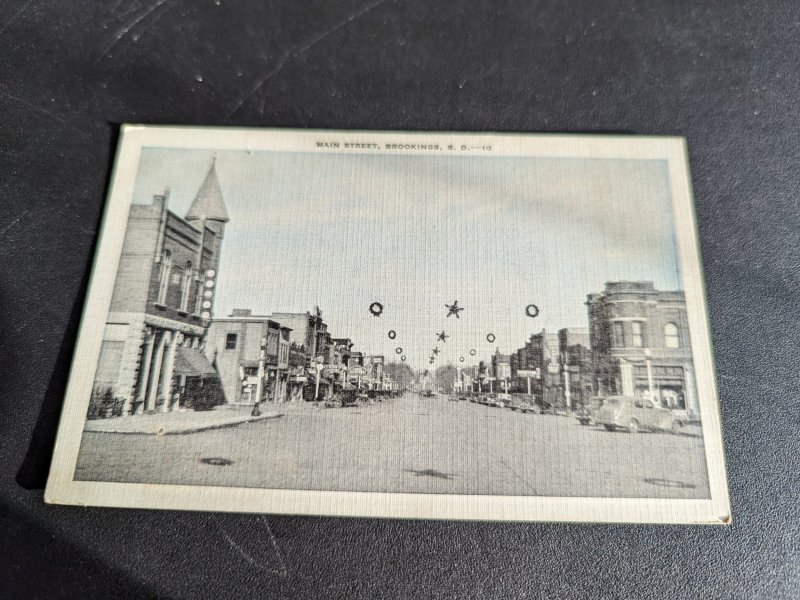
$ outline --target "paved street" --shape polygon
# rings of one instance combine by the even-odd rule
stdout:
[[[164,436],[85,432],[75,479],[106,481],[354,491],[508,495],[695,498],[708,497],[702,437],[645,432],[635,435],[582,426],[572,417],[527,414],[465,402],[449,402],[444,395],[429,399],[410,394],[373,405],[334,409],[317,409],[306,405],[277,407],[282,416],[222,429],[182,435]],[[225,464],[205,464],[202,459],[224,459]]]

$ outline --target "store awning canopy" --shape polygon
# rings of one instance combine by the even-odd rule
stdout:
[[[208,359],[202,351],[196,348],[178,347],[176,353],[174,371],[175,375],[206,377],[216,375],[216,371]]]

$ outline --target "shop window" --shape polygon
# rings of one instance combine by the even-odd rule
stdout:
[[[680,341],[679,330],[676,324],[672,323],[667,323],[664,328],[665,344],[666,348],[680,348]]]
[[[626,345],[625,340],[624,323],[617,321],[613,323],[614,347],[625,347]]]
[[[640,348],[644,346],[643,323],[640,321],[634,321],[631,323],[632,327],[632,343],[633,347]]]
[[[225,350],[232,350],[236,349],[238,339],[238,335],[235,333],[228,333],[226,336]]]

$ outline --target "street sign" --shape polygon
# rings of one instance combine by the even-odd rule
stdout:
[[[326,365],[322,365],[322,368],[326,371],[338,372],[341,371],[345,370],[345,366],[341,364],[328,364]]]
[[[516,374],[520,377],[530,377],[538,379],[540,375],[539,368],[534,370],[517,370]]]
[[[367,371],[363,366],[352,366],[354,367],[350,367],[348,372],[352,376],[362,376],[366,375]]]

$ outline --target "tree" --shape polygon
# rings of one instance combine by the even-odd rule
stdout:
[[[414,374],[413,369],[404,363],[388,362],[384,366],[383,372],[392,378],[392,379],[397,385],[399,389],[405,389],[410,388],[414,379]]]
[[[458,375],[457,368],[450,364],[449,364],[436,368],[435,374],[437,385],[440,389],[450,392],[452,391],[454,383]]]

